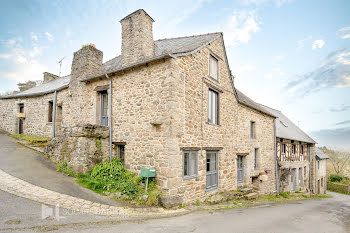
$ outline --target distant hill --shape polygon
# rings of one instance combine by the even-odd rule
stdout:
[[[343,127],[345,128],[329,129],[325,129],[317,131],[310,132],[309,134],[318,144],[318,146],[324,146],[332,148],[344,149],[348,151],[350,151],[350,127]]]

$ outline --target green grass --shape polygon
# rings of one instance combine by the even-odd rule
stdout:
[[[47,142],[48,142],[52,139],[51,138],[39,136],[37,135],[19,134],[11,134],[10,136],[19,140],[23,140],[32,145],[45,146]]]
[[[77,177],[77,175],[71,167],[67,166],[67,162],[65,161],[61,161],[57,163],[56,162],[57,170],[57,171],[61,172],[67,175],[68,176],[73,177]]]

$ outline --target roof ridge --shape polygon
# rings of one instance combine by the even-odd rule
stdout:
[[[196,37],[201,36],[207,35],[218,34],[222,34],[222,32],[214,32],[212,33],[208,33],[195,35],[187,36],[182,36],[178,37],[168,38],[159,39],[153,42],[155,42],[165,40],[177,39],[184,38]]]

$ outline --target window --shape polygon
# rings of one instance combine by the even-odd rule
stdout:
[[[21,103],[19,105],[19,113],[24,113],[24,105],[25,104]]]
[[[320,168],[320,161],[318,159],[317,164],[319,170]]]
[[[254,150],[254,169],[257,169],[258,168],[257,164],[258,150],[256,147]]]
[[[323,176],[321,179],[321,187],[323,187],[324,181],[323,180]]]
[[[296,145],[294,144],[292,144],[292,154],[295,154],[296,150]]]
[[[250,124],[250,135],[251,139],[255,139],[255,135],[256,137],[255,132],[255,122],[251,121]]]
[[[52,122],[53,114],[53,102],[51,101],[49,101],[48,117],[48,122]]]
[[[100,96],[101,96],[100,101],[101,109],[100,107],[101,117],[101,122],[100,122],[102,126],[108,126],[108,96],[107,91],[102,91],[104,92],[100,92]]]
[[[302,145],[300,145],[300,154],[303,155],[304,146]]]
[[[209,124],[213,124],[217,125],[219,123],[218,118],[218,112],[219,108],[218,99],[218,92],[215,91],[211,89],[209,89],[208,98],[208,122]]]
[[[209,68],[210,76],[215,79],[218,80],[218,60],[212,55],[210,55],[210,65],[209,65],[210,67]]]
[[[304,176],[306,176],[306,169],[307,169],[305,165],[304,167]]]
[[[125,160],[125,145],[118,145],[118,158],[123,164]]]
[[[285,154],[286,150],[286,146],[283,142],[283,144],[281,144],[281,150],[282,154]]]
[[[183,154],[183,178],[186,179],[197,177],[198,173],[198,158],[197,151],[184,151]]]

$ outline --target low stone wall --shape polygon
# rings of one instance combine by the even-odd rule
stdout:
[[[45,151],[49,158],[56,162],[63,161],[67,161],[67,165],[73,168],[76,173],[86,173],[95,165],[100,162],[108,159],[108,148],[109,143],[108,136],[108,127],[86,124],[82,124],[69,128],[63,128],[63,134],[51,140],[46,146]]]
[[[350,194],[350,185],[347,185],[339,183],[331,182],[327,182],[327,189],[331,191],[339,192],[341,193]]]

